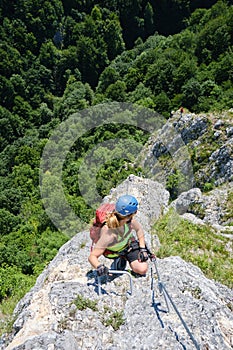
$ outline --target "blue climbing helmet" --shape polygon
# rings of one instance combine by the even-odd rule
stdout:
[[[129,195],[124,195],[120,197],[119,197],[116,203],[115,208],[116,212],[120,214],[122,216],[127,216],[136,212],[138,208],[138,203],[137,199],[133,196]]]

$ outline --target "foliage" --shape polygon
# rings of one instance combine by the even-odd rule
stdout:
[[[184,182],[184,177],[180,171],[176,169],[174,169],[174,171],[169,175],[168,175],[166,183],[166,189],[169,191],[171,200],[172,200],[176,199],[181,192],[182,186],[183,180]]]
[[[185,260],[194,264],[201,268],[201,269],[208,278],[214,279],[232,288],[233,286],[232,282],[233,262],[231,254],[227,247],[228,238],[218,235],[211,229],[207,226],[197,225],[183,219],[173,211],[170,211],[155,223],[153,230],[154,234],[158,235],[161,246],[156,255],[161,258],[178,255]]]
[[[217,82],[217,86],[230,79],[230,71],[222,61],[228,59],[229,68],[232,42],[232,9],[226,2],[214,1],[194,4],[187,0],[169,2],[162,2],[161,6],[154,2],[138,0],[133,3],[129,0],[125,5],[119,0],[113,4],[108,1],[91,1],[87,3],[73,2],[69,5],[59,0],[34,3],[28,0],[23,0],[20,5],[7,6],[4,2],[1,6],[2,20],[1,34],[3,41],[0,49],[2,58],[0,66],[1,80],[0,89],[2,105],[21,118],[36,124],[34,117],[37,113],[30,108],[39,109],[41,103],[54,102],[54,97],[62,97],[71,76],[84,84],[88,83],[92,88],[99,86],[97,91],[101,93],[109,89],[110,98],[126,99],[125,92],[131,92],[137,88],[138,84],[143,83],[156,94],[163,92],[172,101],[179,93],[183,93],[183,106],[195,80],[195,87],[203,81],[202,70],[206,67],[213,72],[212,80]],[[200,92],[196,89],[195,95],[187,102],[187,107],[195,110],[210,109],[214,102],[209,103],[197,100]],[[168,113],[175,107],[167,103],[164,111],[159,105],[149,105],[155,108],[160,108],[161,112]],[[83,97],[82,102],[77,108],[84,108],[89,105]],[[161,35],[176,34],[172,37],[161,37]],[[214,63],[218,63],[218,70],[215,71]],[[113,65],[108,65],[116,59]],[[218,80],[213,78],[218,74]],[[122,82],[126,84],[126,91]],[[152,42],[157,41],[159,46]],[[102,74],[106,68],[106,73]]]
[[[113,71],[115,77],[120,75],[125,82],[128,94],[127,98],[131,99],[140,84],[144,84],[154,95],[153,100],[154,104],[149,105],[153,108],[168,117],[171,109],[177,109],[182,105],[186,106],[190,111],[199,112],[214,109],[230,108],[231,104],[225,93],[228,90],[224,82],[228,81],[232,87],[232,76],[229,77],[232,48],[232,41],[231,36],[232,28],[229,21],[232,16],[232,9],[228,7],[220,1],[210,9],[200,12],[203,19],[199,24],[192,20],[192,16],[195,18],[195,11],[192,15],[190,19],[190,25],[178,34],[166,38],[156,34],[152,37],[149,37],[145,42],[135,46],[132,50],[124,52],[121,56],[116,58],[107,68],[108,72]],[[215,82],[217,76],[221,79],[219,75],[219,68],[222,72],[222,81]],[[222,59],[226,60],[226,64],[229,69],[223,68]],[[209,59],[203,59],[201,55],[208,55]],[[219,8],[225,11],[223,17]],[[201,31],[203,31],[203,36],[199,37]],[[101,75],[105,77],[105,70]],[[101,78],[101,83],[103,86],[104,82]],[[151,96],[149,90],[147,97]],[[211,44],[208,47],[208,39]],[[222,52],[225,52],[224,59]],[[209,49],[210,54],[206,54]],[[109,86],[113,82],[109,82]],[[222,34],[223,39],[220,38]]]
[[[85,298],[81,295],[79,295],[75,298],[74,303],[78,310],[84,310],[88,308],[94,311],[96,311],[98,310],[97,305],[98,302],[94,300],[91,300],[87,298]]]
[[[11,315],[7,315],[3,317],[0,320],[0,327],[1,331],[0,332],[0,336],[2,336],[7,333],[10,333],[12,331],[13,325],[15,321],[15,317],[14,317]]]
[[[27,291],[32,287],[35,282],[35,277],[33,276],[26,276],[22,273],[20,269],[15,266],[11,266],[3,265],[0,269],[0,302],[4,299],[9,299],[9,296],[10,297],[17,301],[18,299],[22,298]]]
[[[0,267],[5,264],[18,267],[26,275],[32,275],[35,273],[40,273],[56,254],[61,245],[63,245],[68,239],[67,237],[57,232],[52,232],[51,229],[47,229],[40,235],[36,234],[38,224],[31,218],[29,223],[22,225],[18,231],[12,232],[1,238],[0,251]]]
[[[10,310],[32,284],[35,279],[69,237],[58,231],[45,212],[43,205],[48,199],[42,204],[39,183],[39,172],[42,153],[54,129],[74,113],[106,101],[130,102],[159,112],[169,119],[171,110],[183,105],[192,112],[226,109],[232,107],[233,94],[232,79],[233,56],[232,51],[232,30],[233,16],[232,7],[228,1],[214,1],[196,2],[188,0],[154,1],[131,0],[103,1],[22,0],[17,1],[2,1],[0,6],[1,34],[0,56],[0,229],[0,275],[4,285],[0,293],[1,307]],[[125,142],[114,145],[115,159],[103,148],[94,149],[96,145],[109,140],[127,140],[129,147],[136,151],[135,144],[143,145],[149,136],[131,125],[126,126],[119,123],[92,129],[77,140],[67,155],[62,174],[66,199],[73,210],[85,223],[93,216],[93,211],[83,199],[78,179],[79,171],[87,153],[93,151],[96,158],[104,161],[101,167],[94,166],[90,169],[96,176],[96,188],[101,198],[131,173],[137,174],[142,170],[133,166],[131,153],[127,150],[123,156],[120,150],[125,148]],[[217,146],[212,142],[204,149],[192,150],[192,159],[197,171],[208,159],[209,152]],[[175,171],[169,177],[167,185],[176,197],[178,184],[183,180]],[[93,200],[93,178],[86,172],[84,186],[89,200]],[[72,235],[80,228],[69,218],[63,221],[62,229],[66,230],[69,224]],[[59,194],[54,190],[54,204],[58,209],[57,214],[61,219],[63,214]],[[56,189],[57,177],[48,173],[45,185],[46,191],[52,183]],[[94,116],[84,118],[87,126]],[[231,216],[231,209],[226,207],[226,217]],[[208,190],[212,184],[206,183],[203,188]],[[9,278],[5,279],[4,270]]]
[[[111,310],[110,308],[106,307],[105,306],[105,311],[102,322],[106,327],[111,326],[115,331],[119,329],[121,325],[123,325],[125,322],[124,315],[124,311],[122,310]]]
[[[224,214],[221,220],[223,221],[221,222],[228,222],[228,220],[230,225],[233,215],[233,190],[230,190],[228,193],[228,197],[225,203],[224,208]]]

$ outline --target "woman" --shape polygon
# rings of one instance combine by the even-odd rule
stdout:
[[[102,227],[100,239],[98,241],[95,245],[88,259],[92,266],[97,270],[97,274],[100,276],[108,274],[108,269],[104,264],[100,264],[99,257],[103,255],[108,258],[116,259],[118,256],[118,262],[123,259],[125,263],[124,266],[117,267],[122,270],[126,265],[126,261],[128,261],[133,272],[140,275],[145,275],[148,268],[147,262],[148,258],[147,250],[145,245],[144,232],[142,226],[134,217],[137,212],[138,206],[138,202],[136,198],[130,195],[122,195],[117,201],[115,207],[115,211],[107,215],[106,224]],[[137,241],[134,237],[132,230],[136,231]]]

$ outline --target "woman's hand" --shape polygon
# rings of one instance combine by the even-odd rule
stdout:
[[[109,270],[104,264],[100,264],[99,266],[98,264],[97,271],[97,275],[99,276],[103,276],[108,274]]]
[[[143,262],[147,261],[149,257],[148,258],[148,253],[146,248],[138,248],[140,249],[139,251],[138,258],[139,262]]]

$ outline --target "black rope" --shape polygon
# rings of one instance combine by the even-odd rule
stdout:
[[[193,335],[189,329],[186,323],[182,317],[180,312],[179,311],[176,306],[161,280],[160,277],[156,261],[156,259],[151,253],[151,261],[155,263],[154,264],[156,272],[158,279],[158,286],[160,293],[162,293],[164,297],[168,310],[169,312],[169,308],[168,301],[169,301],[177,314],[181,322],[197,350],[200,350],[200,347]]]

